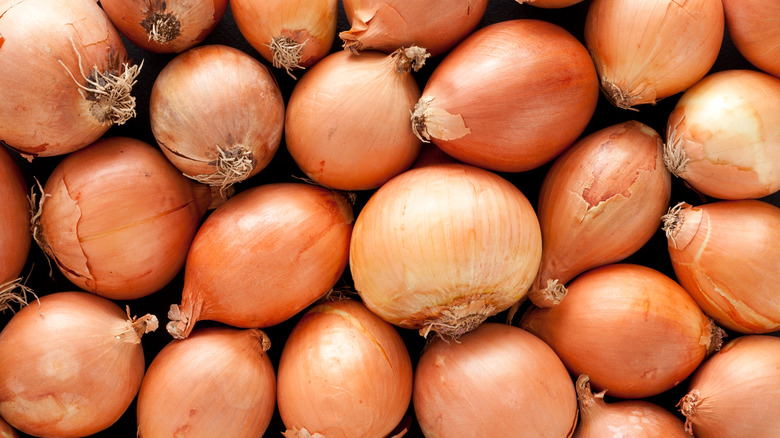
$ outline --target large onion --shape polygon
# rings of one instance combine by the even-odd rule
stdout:
[[[27,197],[27,185],[20,169],[10,153],[4,147],[0,146],[0,197],[3,205],[0,211],[0,311],[5,310],[10,302],[18,301],[12,291],[19,283],[20,275],[26,263],[32,239],[29,226],[30,216],[30,207]]]
[[[780,34],[777,30],[780,26],[780,3],[775,1],[755,0],[722,0],[725,13],[726,26],[730,37],[737,50],[752,64],[762,70],[780,78]]]

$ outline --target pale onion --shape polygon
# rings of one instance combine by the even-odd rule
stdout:
[[[179,53],[201,43],[213,30],[221,19],[227,7],[228,0],[100,0],[100,4],[117,29],[135,45],[154,53]]]
[[[686,429],[698,438],[775,438],[780,427],[780,417],[777,410],[780,402],[780,338],[764,335],[751,335],[741,337],[727,343],[721,351],[711,357],[693,374],[688,387],[688,392],[680,401],[678,406],[686,418]]]
[[[591,390],[588,376],[583,374],[578,377],[576,385],[579,409],[579,421],[573,438],[629,437],[634,438],[691,438],[685,430],[683,421],[672,413],[658,405],[647,401],[639,400],[627,400],[609,403],[604,402],[605,391],[593,394]]]
[[[381,320],[358,301],[346,300],[324,302],[307,311],[292,330],[284,346],[279,363],[277,392],[279,412],[287,430],[283,435],[288,438],[307,438],[311,435],[331,438],[387,437],[406,414],[411,399],[413,374],[411,359],[402,338],[393,326]]]
[[[151,129],[158,144],[168,159],[187,176],[200,182],[225,189],[231,185],[255,175],[267,166],[276,153],[281,141],[284,122],[284,103],[280,88],[270,71],[261,63],[238,49],[222,45],[207,45],[191,49],[177,56],[165,66],[156,78],[152,89],[149,108]]]
[[[410,48],[388,55],[373,51],[354,56],[344,50],[329,55],[306,73],[295,87],[289,99],[285,122],[285,139],[288,151],[307,176],[321,185],[340,190],[363,190],[376,188],[411,166],[422,145],[409,128],[409,113],[420,96],[420,89],[409,70],[419,68],[427,56],[416,48]]]
[[[407,171],[392,179],[377,190],[362,209],[356,221],[350,248],[350,266],[355,288],[369,309],[390,323],[406,328],[418,329],[424,337],[431,331],[444,335],[457,337],[475,328],[488,317],[505,310],[524,297],[538,271],[542,248],[539,224],[531,204],[519,189],[503,178],[489,171],[463,164],[432,164]]]
[[[780,330],[780,296],[777,289],[780,282],[780,247],[776,244],[780,236],[780,208],[764,202],[755,200],[713,202],[697,206],[681,203],[671,209],[664,219],[664,228],[668,241],[668,248],[674,271],[679,282],[697,302],[704,312],[722,326],[743,333],[766,333]]]
[[[45,184],[35,223],[34,236],[39,245],[67,278],[81,289],[112,299],[134,299],[156,292],[173,279],[183,266],[189,246],[211,201],[212,195],[209,188],[184,177],[168,162],[160,151],[143,141],[122,137],[107,137],[69,155],[55,167]]]
[[[584,0],[517,0],[518,3],[522,4],[526,4],[540,8],[551,9],[556,9],[568,7],[574,5],[583,1]]]
[[[529,170],[548,162],[572,144],[584,130],[595,110],[598,97],[598,79],[587,50],[575,37],[561,27],[544,21],[520,19],[492,24],[477,31],[453,49],[433,71],[414,110],[412,118],[413,131],[425,141],[431,141],[458,160],[492,170],[515,172]]]
[[[198,320],[211,320],[243,328],[255,328],[272,326],[290,318],[330,290],[346,268],[353,217],[352,207],[344,196],[321,187],[300,183],[274,183],[254,187],[238,194],[216,209],[200,227],[187,256],[181,304],[171,306],[167,330],[175,338],[187,338]]]
[[[338,33],[346,48],[355,53],[365,50],[375,50],[391,53],[399,48],[413,45],[424,48],[432,57],[443,54],[469,35],[476,29],[487,8],[488,0],[344,0],[343,5],[351,29]]]
[[[210,327],[194,331],[188,339],[174,340],[162,348],[151,363],[142,381],[138,395],[137,408],[138,438],[166,438],[180,436],[210,438],[220,436],[235,438],[254,438],[262,436],[270,424],[276,402],[276,381],[274,368],[266,353],[270,346],[270,340],[264,332],[255,329],[245,330],[223,327]]]
[[[763,197],[780,190],[780,79],[761,72],[749,70],[729,70],[710,74],[684,93],[668,118],[666,138],[665,163],[672,173],[683,179],[696,190],[705,195],[722,199],[742,199]]]
[[[0,6],[0,44],[2,51],[0,58],[0,134],[0,141],[29,157],[61,155],[80,149],[95,141],[113,125],[120,125],[135,116],[135,97],[130,93],[141,66],[130,64],[121,36],[94,0],[27,0],[23,1],[4,1]]]
[[[722,0],[724,5],[726,27],[732,42],[739,52],[752,64],[762,70],[780,78],[780,31],[780,2],[760,0]]]
[[[674,387],[691,374],[707,355],[720,347],[723,331],[707,318],[695,302],[681,286],[665,275],[651,268],[632,264],[612,264],[591,270],[581,275],[569,284],[567,297],[558,305],[550,308],[533,308],[521,319],[521,327],[540,337],[552,346],[572,374],[587,374],[597,390],[608,390],[610,395],[622,398],[641,398],[659,394]]]
[[[0,418],[0,438],[18,438],[18,434],[16,432],[1,416]]]
[[[338,0],[231,0],[231,10],[237,26],[242,35],[259,54],[276,68],[284,68],[290,75],[292,70],[310,67],[326,56],[330,52],[336,35],[338,11]]]
[[[446,437],[570,437],[577,421],[577,401],[574,385],[565,367],[550,347],[537,337],[519,328],[503,324],[488,322],[462,337],[456,343],[435,338],[423,351],[415,370],[413,400],[415,413],[424,435],[429,438]]]
[[[134,318],[110,300],[83,292],[59,292],[44,296],[17,312],[0,334],[0,385],[0,415],[20,432],[36,436],[81,437],[91,435],[107,428],[119,419],[131,404],[141,384],[145,366],[141,335],[157,328],[157,318],[152,315]]]
[[[620,108],[632,109],[637,105],[655,103],[659,100],[681,92],[693,85],[705,75],[713,65],[719,53],[724,33],[724,14],[721,0],[594,0],[590,5],[585,22],[584,39],[598,72],[602,89],[612,104]]]
[[[13,292],[21,283],[20,275],[27,261],[31,243],[30,220],[31,215],[27,195],[27,186],[20,168],[12,156],[5,147],[0,146],[0,198],[2,205],[0,212],[0,312],[10,308],[10,303],[19,302],[19,297]]]

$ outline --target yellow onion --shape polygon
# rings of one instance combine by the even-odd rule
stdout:
[[[780,78],[780,34],[777,30],[780,26],[780,3],[776,2],[760,0],[722,0],[725,14],[726,27],[732,42],[739,52],[752,64],[762,70]]]
[[[619,398],[641,398],[659,394],[674,387],[691,374],[709,353],[720,348],[723,331],[707,318],[695,302],[681,286],[665,275],[651,268],[632,264],[611,264],[585,272],[569,284],[567,297],[559,305],[549,308],[533,308],[521,319],[521,327],[542,338],[554,349],[572,374],[587,374],[595,387]]]
[[[366,50],[375,50],[391,53],[399,48],[413,45],[424,48],[432,57],[446,52],[474,31],[485,13],[488,0],[344,0],[343,5],[348,20],[351,26],[349,30],[340,32],[339,36],[344,43],[344,48],[354,52]]]
[[[288,150],[297,164],[309,178],[322,185],[339,190],[363,190],[376,188],[411,166],[422,144],[409,129],[409,113],[420,96],[420,89],[410,71],[421,66],[427,56],[416,48],[410,48],[388,55],[374,51],[355,56],[343,51],[331,54],[306,73],[294,89],[289,99],[285,122],[285,139]]]
[[[130,64],[120,34],[94,0],[29,0],[16,2],[6,1],[0,5],[0,44],[2,48],[0,59],[0,141],[29,157],[62,155],[79,149],[95,141],[113,125],[120,125],[135,116],[135,97],[130,93],[141,66]]]
[[[357,301],[346,299],[321,303],[305,313],[292,330],[284,346],[279,363],[277,392],[279,412],[287,430],[283,435],[288,438],[307,438],[311,436],[332,438],[383,437],[389,436],[407,411],[411,399],[413,374],[410,356],[401,337],[394,327],[378,318]]]
[[[238,49],[221,45],[208,45],[191,49],[179,55],[166,65],[157,77],[152,88],[149,111],[151,128],[157,142],[168,159],[184,174],[200,182],[224,189],[255,175],[267,166],[275,154],[281,142],[284,120],[284,104],[280,89],[273,76],[263,64]]]
[[[611,103],[620,108],[629,109],[641,104],[653,104],[659,100],[681,92],[693,85],[705,75],[713,65],[719,53],[724,33],[724,14],[721,0],[594,0],[589,6],[584,29],[585,42],[598,72],[602,90]]]
[[[175,338],[187,338],[198,320],[211,320],[243,328],[269,327],[286,320],[305,308],[332,288],[346,268],[353,217],[352,207],[342,195],[317,186],[300,183],[274,183],[252,187],[228,200],[214,211],[200,227],[187,256],[181,304],[171,306],[167,330]]]
[[[12,156],[5,147],[0,146],[0,198],[2,202],[0,213],[0,312],[10,307],[10,303],[18,301],[18,297],[13,292],[21,281],[20,275],[26,263],[31,243],[30,220],[30,207],[27,196],[27,185],[20,169]]]
[[[520,19],[496,23],[478,30],[452,50],[433,71],[412,114],[412,130],[425,141],[431,141],[448,154],[461,161],[491,170],[515,172],[529,170],[548,162],[572,144],[584,130],[595,110],[598,97],[598,80],[591,60],[584,46],[571,34],[559,26],[539,20]]]
[[[584,0],[517,0],[518,3],[522,4],[526,4],[540,8],[551,9],[556,9],[568,7],[581,2]]]
[[[188,339],[174,340],[162,348],[151,363],[142,381],[138,395],[137,410],[138,438],[207,437],[255,438],[263,435],[270,423],[276,402],[276,381],[274,368],[266,353],[270,346],[270,340],[264,332],[255,329],[241,330],[224,327],[210,327],[194,331]]]
[[[668,241],[668,248],[674,271],[679,282],[697,302],[702,309],[721,326],[743,333],[766,333],[780,330],[780,303],[776,286],[780,283],[780,251],[776,237],[780,231],[780,208],[765,202],[754,200],[712,202],[695,207],[682,202],[671,209],[664,219],[664,228]]]
[[[134,44],[148,51],[158,53],[179,53],[200,43],[207,37],[221,19],[227,7],[228,0],[100,0],[100,4],[117,29]]]
[[[156,148],[140,140],[122,137],[111,137],[99,140],[88,147],[70,154],[55,167],[45,184],[34,231],[35,240],[68,279],[81,289],[112,299],[134,299],[156,292],[173,279],[183,266],[190,244],[213,197],[208,187],[187,179],[178,172]]]
[[[729,70],[711,74],[685,92],[668,118],[665,163],[672,173],[683,179],[696,190],[705,195],[723,199],[742,199],[763,197],[780,190],[780,79],[761,72],[749,70]]]
[[[467,164],[430,164],[410,170],[392,179],[377,190],[362,209],[356,221],[350,248],[350,266],[355,287],[368,308],[386,321],[405,328],[418,329],[424,337],[431,331],[456,337],[473,329],[488,317],[505,310],[524,297],[538,271],[542,247],[539,224],[531,204],[518,188],[494,173]]]
[[[0,418],[0,438],[18,438],[18,434],[16,432],[1,416]]]
[[[59,292],[40,297],[39,301],[21,309],[0,333],[0,409],[0,415],[14,427],[23,433],[35,436],[84,437],[106,429],[120,418],[134,399],[141,384],[145,366],[141,335],[157,328],[157,318],[150,314],[140,318],[132,317],[110,300],[83,292]]]

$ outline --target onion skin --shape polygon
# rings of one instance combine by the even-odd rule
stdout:
[[[0,210],[0,262],[0,286],[19,277],[26,263],[32,239],[29,226],[30,222],[30,207],[27,197],[27,185],[20,169],[10,153],[4,147],[0,147],[0,197],[4,206]]]
[[[566,298],[556,307],[531,309],[521,320],[521,327],[545,340],[556,352],[573,375],[588,374],[594,387],[620,398],[641,398],[659,394],[672,388],[691,374],[707,355],[720,347],[722,331],[711,322],[684,289],[670,278],[651,268],[630,264],[613,264],[591,270],[577,277],[569,286]]]
[[[435,338],[423,352],[416,367],[413,397],[414,409],[424,435],[429,438],[462,436],[476,437],[516,436],[531,437],[570,437],[577,420],[577,404],[575,390],[567,370],[549,346],[538,338],[519,328],[502,324],[487,322],[460,338],[457,343]]]
[[[319,434],[329,438],[384,437],[390,434],[406,413],[411,399],[413,374],[411,360],[405,344],[395,328],[370,312],[358,301],[346,299],[341,301],[324,302],[307,311],[293,329],[286,342],[279,363],[277,394],[279,410],[283,421],[288,430],[284,435],[289,438],[310,436],[298,431],[304,429],[311,434]]]
[[[221,436],[255,438],[263,435],[270,423],[276,402],[276,380],[274,368],[266,353],[271,344],[266,334],[256,329],[242,330],[224,327],[210,327],[194,331],[188,339],[171,341],[157,354],[146,372],[139,391],[137,404],[138,436],[142,438],[185,436],[192,438]]]
[[[777,31],[780,26],[780,4],[776,2],[769,2],[761,0],[722,0],[725,13],[725,21],[728,32],[734,45],[743,56],[752,64],[762,70],[777,77],[780,77],[780,35]]]

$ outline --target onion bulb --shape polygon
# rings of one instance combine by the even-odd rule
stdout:
[[[494,173],[467,164],[430,164],[410,170],[390,180],[372,195],[357,217],[350,247],[350,266],[355,287],[368,308],[386,321],[404,328],[419,329],[424,337],[431,331],[448,336],[457,337],[475,328],[488,317],[505,310],[524,297],[538,271],[542,246],[539,224],[531,204],[518,188]]]
[[[44,296],[16,313],[0,334],[0,369],[0,415],[14,427],[23,433],[36,436],[84,437],[106,429],[122,416],[135,397],[141,383],[145,367],[141,336],[157,328],[157,318],[149,314],[140,318],[132,317],[110,300],[83,292],[59,292]]]
[[[190,438],[222,436],[236,438],[255,438],[263,435],[270,423],[276,402],[276,381],[274,368],[266,353],[270,346],[270,340],[266,334],[257,329],[241,330],[224,327],[210,327],[194,331],[188,339],[174,340],[162,348],[151,363],[142,381],[138,396],[137,409],[138,437],[143,438],[186,436]]]
[[[695,302],[681,286],[665,275],[651,268],[630,264],[611,264],[585,272],[569,284],[567,297],[557,306],[549,308],[533,308],[521,319],[521,327],[542,338],[554,349],[572,374],[587,374],[592,384],[600,390],[608,390],[611,395],[620,398],[641,398],[659,394],[674,387],[691,374],[707,355],[720,348],[723,331],[707,318]]]
[[[631,109],[640,104],[653,104],[662,99],[683,91],[696,83],[711,69],[719,53],[724,33],[724,14],[721,0],[594,0],[590,5],[586,18],[584,34],[585,43],[592,56],[605,96],[618,108]]]
[[[540,20],[519,19],[496,23],[478,30],[448,53],[432,73],[414,110],[412,117],[412,130],[425,141],[432,141],[445,152],[463,162],[496,171],[518,172],[535,168],[551,160],[572,144],[585,129],[595,110],[598,97],[598,81],[594,67],[586,49],[574,36],[559,26]]]
[[[288,438],[326,437],[330,438],[385,437],[391,433],[406,413],[411,399],[413,374],[411,360],[405,344],[396,329],[370,312],[358,301],[346,300],[323,302],[306,312],[294,327],[284,346],[279,363],[277,395],[279,412],[287,430],[283,435]]]
[[[141,65],[131,65],[120,35],[95,0],[27,0],[14,2],[4,1],[0,7],[0,43],[3,53],[0,57],[0,133],[0,141],[29,157],[63,155],[84,147],[98,139],[113,125],[120,125],[135,116],[135,98],[131,92]]]
[[[186,261],[181,305],[171,305],[167,330],[175,338],[187,338],[198,320],[212,320],[242,328],[268,327],[286,320],[305,308],[332,288],[346,268],[353,217],[352,207],[342,195],[317,186],[300,183],[276,183],[257,186],[242,192],[221,205],[204,221],[194,239]]]
[[[582,0],[517,0],[518,3],[523,4],[528,4],[535,7],[549,9],[556,9],[568,7],[581,2]]]
[[[519,328],[502,324],[488,322],[460,338],[458,343],[435,339],[425,348],[416,367],[414,384],[413,403],[416,416],[425,437],[494,437],[498,436],[533,437],[570,437],[577,420],[577,403],[575,390],[567,370],[551,348],[538,338]]]
[[[0,195],[3,205],[0,209],[0,260],[0,312],[10,307],[9,303],[19,301],[13,291],[21,282],[20,275],[27,261],[31,243],[30,220],[30,207],[27,196],[27,185],[20,169],[12,156],[5,147],[0,146]]]
[[[732,42],[739,52],[752,64],[762,70],[777,77],[780,77],[780,34],[777,30],[780,26],[780,3],[761,0],[723,0],[726,27]]]
[[[776,286],[780,283],[780,248],[775,237],[780,233],[780,208],[764,202],[755,200],[713,202],[695,207],[682,202],[671,209],[664,219],[664,228],[668,241],[668,250],[677,279],[704,311],[720,325],[741,333],[765,333],[780,330],[780,303]]]
[[[669,116],[667,128],[666,165],[672,172],[702,194],[722,199],[742,199],[763,197],[780,190],[780,79],[761,72],[749,70],[728,70],[709,75],[684,93]]]

